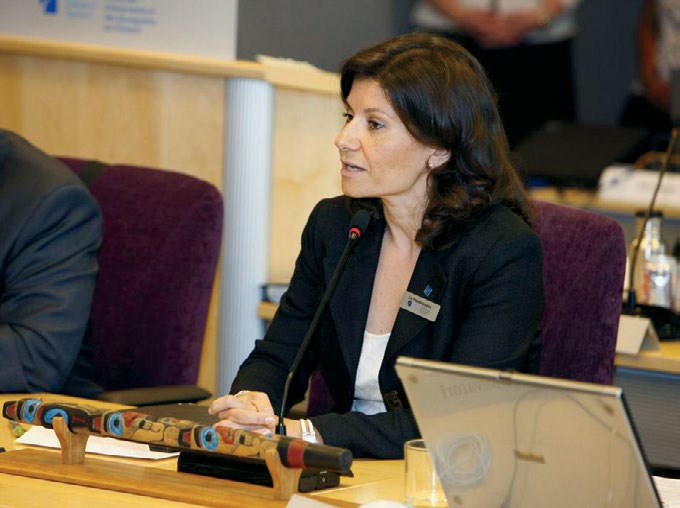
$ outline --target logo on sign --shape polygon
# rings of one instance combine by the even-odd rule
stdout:
[[[49,14],[56,14],[58,11],[58,0],[39,0],[40,3],[44,13]]]

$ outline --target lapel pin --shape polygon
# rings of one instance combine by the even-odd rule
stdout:
[[[431,294],[433,290],[428,284],[424,290],[424,293],[426,297],[429,297]]]

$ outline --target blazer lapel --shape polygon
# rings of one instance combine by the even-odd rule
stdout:
[[[361,239],[356,242],[349,256],[343,272],[329,303],[338,339],[351,379],[355,380],[367,318],[375,275],[385,227],[385,222],[379,220],[372,223]],[[341,248],[334,258],[324,259],[325,279],[329,281],[339,261],[342,250]]]
[[[447,280],[446,276],[439,263],[437,253],[429,250],[423,250],[419,257],[407,290],[415,295],[437,304],[441,303]],[[386,350],[383,364],[400,350],[406,344],[414,338],[430,321],[410,311],[400,308]]]

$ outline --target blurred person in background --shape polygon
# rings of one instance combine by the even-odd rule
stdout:
[[[652,151],[661,151],[665,150],[673,123],[671,116],[672,101],[671,96],[671,77],[675,76],[680,80],[680,0],[643,0],[638,26],[638,63],[639,81],[634,84],[632,93],[627,102],[621,117],[621,124],[625,126],[645,127],[651,132],[645,149]]]
[[[440,33],[464,46],[480,61],[499,97],[499,110],[512,149],[522,140],[550,120],[570,122],[575,119],[576,105],[572,58],[573,39],[576,33],[575,9],[580,0],[418,0],[412,13],[412,20],[417,28]]]

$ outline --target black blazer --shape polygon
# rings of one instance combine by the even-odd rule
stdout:
[[[86,353],[89,344],[83,346],[97,271],[97,253],[102,240],[102,217],[97,203],[76,175],[63,164],[39,150],[14,133],[0,129],[0,392],[64,392],[72,395],[89,396],[96,392],[93,367]]]
[[[356,456],[402,457],[404,440],[418,437],[419,433],[394,366],[397,357],[401,355],[489,367],[536,371],[538,367],[540,326],[543,300],[541,247],[537,237],[520,217],[503,205],[494,205],[467,222],[456,245],[441,251],[422,250],[407,290],[442,306],[435,321],[431,322],[403,309],[399,309],[379,374],[379,381],[388,412],[370,416],[350,411],[354,394],[354,385],[377,264],[386,223],[382,220],[373,220],[351,254],[290,391],[291,404],[303,397],[311,371],[319,364],[335,402],[335,412],[311,418],[327,444],[350,448]],[[302,237],[302,246],[290,285],[264,338],[242,365],[232,387],[232,392],[244,389],[265,391],[278,412],[285,378],[318,303],[338,262],[346,241],[351,215],[342,196],[321,201],[311,214]]]

